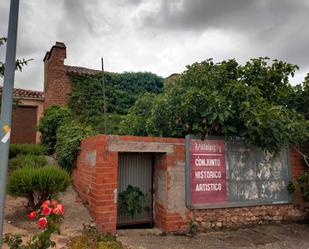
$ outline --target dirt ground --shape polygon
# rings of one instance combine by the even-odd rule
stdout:
[[[192,238],[172,235],[162,236],[160,232],[156,229],[142,230],[123,230],[119,231],[118,240],[122,242],[129,249],[229,249],[244,248],[273,249],[309,249],[309,224],[294,224],[263,225],[252,228],[240,229],[233,231],[215,232],[200,234]]]
[[[92,220],[86,207],[82,204],[80,199],[74,189],[70,186],[64,193],[59,195],[59,198],[64,205],[65,209],[64,221],[61,227],[61,235],[57,235],[53,236],[53,240],[57,242],[57,249],[64,248],[69,238],[74,236],[80,234],[84,224],[92,224]],[[35,222],[28,219],[27,216],[28,212],[26,211],[24,207],[26,203],[26,199],[22,198],[13,198],[7,195],[5,206],[4,234],[7,233],[19,234],[24,236],[26,241],[30,235],[32,235],[38,231],[39,231]],[[4,244],[3,249],[8,248]]]
[[[309,249],[309,224],[301,224],[291,223],[287,224],[266,225],[232,231],[213,232],[204,234],[199,234],[193,238],[171,235],[163,236],[159,230],[155,229],[134,229],[118,230],[118,239],[127,249],[222,249],[247,248],[270,249],[284,248],[291,249]],[[92,220],[86,207],[82,204],[80,198],[71,186],[64,194],[60,195],[60,199],[65,207],[65,218],[61,228],[61,235],[57,235],[53,237],[57,244],[57,249],[64,249],[66,244],[70,238],[81,233],[84,224],[92,224]],[[25,236],[25,240],[31,235],[38,231],[35,222],[29,220],[24,207],[26,200],[22,198],[13,198],[7,195],[5,213],[4,233],[17,233]],[[5,245],[2,249],[8,249]]]

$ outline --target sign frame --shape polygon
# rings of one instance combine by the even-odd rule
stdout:
[[[213,209],[220,208],[243,207],[264,205],[269,205],[290,204],[292,201],[292,197],[291,193],[288,197],[288,200],[284,201],[259,200],[237,201],[233,201],[229,200],[228,189],[229,182],[226,178],[227,190],[227,199],[226,203],[219,203],[197,204],[191,204],[191,192],[190,185],[191,187],[190,169],[191,171],[190,164],[191,159],[190,156],[190,139],[200,139],[193,135],[186,135],[185,140],[185,197],[186,207],[189,209]],[[225,144],[226,151],[225,156],[226,171],[228,175],[229,169],[229,165],[227,149],[228,149],[227,142],[228,138],[221,136],[211,136],[206,138],[209,140],[222,140]],[[286,146],[287,154],[285,159],[288,167],[287,172],[288,179],[292,179],[291,165],[290,161],[289,146]],[[243,138],[237,137],[236,140],[243,140]]]

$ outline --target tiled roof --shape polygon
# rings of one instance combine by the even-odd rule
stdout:
[[[30,90],[26,89],[14,88],[13,93],[14,98],[20,98],[37,99],[42,100],[44,99],[44,95],[43,92],[39,91]],[[0,95],[2,95],[2,91],[3,87],[1,85],[0,87]]]
[[[65,69],[68,74],[73,75],[95,75],[101,73],[101,70],[96,70],[83,67],[81,67],[65,65]]]

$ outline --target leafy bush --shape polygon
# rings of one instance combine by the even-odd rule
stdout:
[[[288,191],[291,193],[295,192],[295,190],[299,188],[303,197],[305,201],[309,201],[309,172],[305,172],[305,173],[300,174],[295,182],[290,182],[287,187]]]
[[[149,116],[155,100],[157,95],[156,95],[152,93],[145,93],[145,94],[141,96],[129,110],[127,115],[125,115],[120,123],[119,128],[121,134],[132,135],[146,136],[147,134],[146,125],[147,119]]]
[[[41,145],[35,144],[12,144],[10,145],[9,158],[13,158],[17,156],[18,155],[25,155],[29,154],[36,155],[43,155],[43,149]]]
[[[120,199],[120,208],[121,212],[127,213],[129,216],[133,217],[145,211],[149,210],[149,207],[146,207],[146,198],[143,192],[137,187],[135,187],[129,184],[126,190],[122,191],[119,195]]]
[[[44,151],[48,154],[53,154],[55,150],[56,140],[56,132],[59,126],[66,120],[71,118],[71,114],[69,109],[65,107],[59,106],[53,105],[55,106],[50,106],[46,108],[40,121],[38,128],[41,134],[41,144],[43,145]]]
[[[71,249],[123,249],[121,243],[117,242],[115,236],[114,236],[110,234],[99,234],[94,227],[84,225],[83,232],[82,230],[82,235],[74,236],[68,244],[68,248]]]
[[[68,120],[60,125],[57,131],[56,156],[58,162],[60,166],[70,172],[73,168],[75,163],[80,146],[80,141],[88,136],[89,136],[95,133],[89,127],[85,127],[79,123],[73,120]]]
[[[12,172],[8,180],[8,193],[13,196],[18,197],[26,197],[28,200],[28,206],[34,210],[41,206],[42,202],[57,193],[65,190],[70,183],[70,177],[68,173],[64,170],[58,167],[54,166],[47,166],[40,168],[26,167],[20,168]]]
[[[40,156],[29,154],[25,154],[27,155],[17,155],[16,157],[9,160],[9,172],[11,172],[19,168],[26,167],[32,167],[36,168],[44,166],[47,164],[47,158],[46,160],[45,156]]]

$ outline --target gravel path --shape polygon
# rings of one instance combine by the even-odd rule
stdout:
[[[290,249],[309,249],[309,224],[304,224],[291,223],[289,224],[261,225],[256,227],[229,231],[214,232],[202,234],[199,234],[193,238],[171,235],[163,236],[159,230],[155,229],[136,229],[118,230],[118,240],[122,242],[128,249],[233,249],[237,248],[264,249],[279,249],[283,248]],[[54,239],[57,243],[57,248],[65,248],[68,238],[81,233],[83,223],[88,224],[93,223],[88,211],[82,203],[73,188],[69,187],[67,191],[60,196],[66,210],[64,222],[61,228],[61,235],[54,236]],[[25,236],[25,239],[37,231],[36,224],[26,217],[27,213],[23,207],[25,203],[25,199],[21,198],[13,198],[7,195],[5,213],[4,233],[18,233]],[[8,249],[5,245],[2,249]]]
[[[309,224],[297,224],[294,223],[290,224],[263,225],[252,228],[241,229],[234,231],[215,232],[200,234],[192,238],[181,236],[168,235],[162,236],[159,230],[153,229],[143,230],[139,229],[133,230],[118,230],[119,235],[118,238],[128,249],[206,249],[229,249],[244,248],[273,249],[280,249],[284,248],[289,249],[309,249]]]

